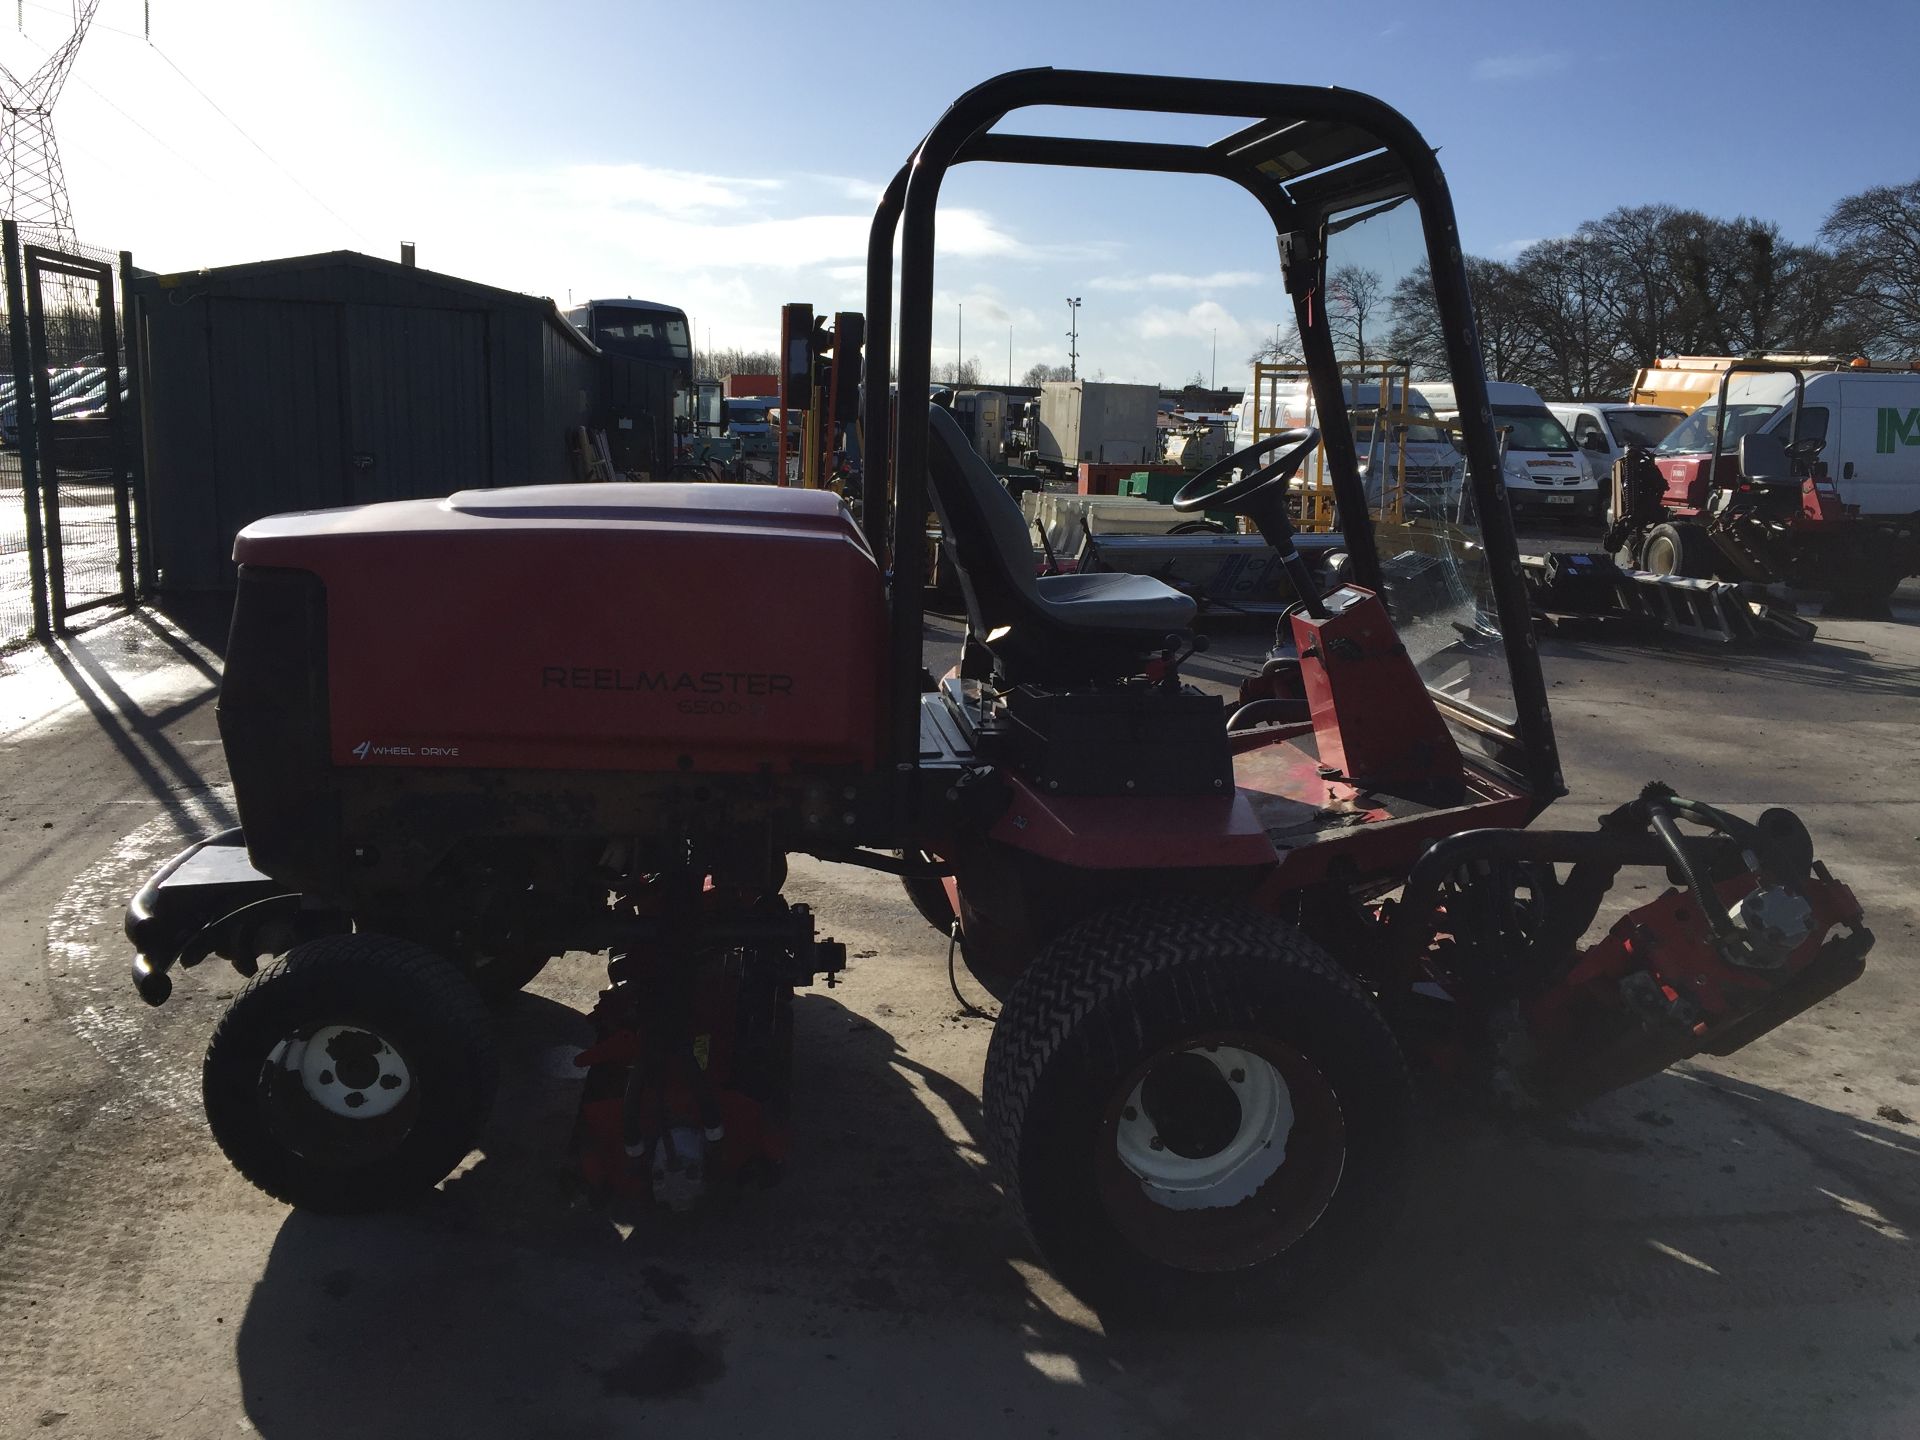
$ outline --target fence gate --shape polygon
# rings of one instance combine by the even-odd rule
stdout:
[[[122,362],[113,262],[36,242],[8,221],[4,238],[11,376],[0,393],[0,501],[7,509],[0,527],[0,648],[30,636],[43,639],[68,630],[71,617],[100,607],[129,605],[136,593],[132,497],[128,460],[132,449],[127,366]]]

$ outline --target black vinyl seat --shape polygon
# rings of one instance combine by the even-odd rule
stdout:
[[[1198,610],[1194,599],[1149,576],[1115,573],[1036,576],[1030,532],[1017,502],[969,443],[950,413],[936,406],[929,411],[929,494],[942,526],[943,544],[958,573],[973,639],[992,655],[1001,679],[1013,683],[1121,678],[1136,672],[1142,659],[1189,629]]]

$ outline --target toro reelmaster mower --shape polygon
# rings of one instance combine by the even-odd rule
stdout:
[[[957,101],[886,190],[871,230],[861,522],[827,492],[687,483],[514,488],[274,518],[246,528],[220,718],[243,827],[179,855],[134,898],[128,918],[140,994],[163,1003],[173,969],[219,954],[253,977],[211,1038],[203,1086],[213,1136],[250,1180],[295,1205],[335,1211],[389,1206],[437,1184],[478,1142],[496,1078],[486,993],[509,991],[562,951],[608,952],[579,1130],[582,1165],[594,1186],[677,1206],[780,1171],[788,1155],[793,989],[839,969],[843,954],[781,890],[792,852],[894,872],[1003,1004],[983,1079],[990,1146],[1037,1249],[1067,1282],[1093,1294],[1284,1293],[1379,1230],[1404,1184],[1413,1068],[1439,1064],[1526,1104],[1570,1104],[1696,1053],[1740,1046],[1856,977],[1872,937],[1793,815],[1775,809],[1749,822],[1651,786],[1590,834],[1523,830],[1562,789],[1449,198],[1431,148],[1382,102],[1336,89],[1039,70],[1000,76]],[[1273,222],[1323,427],[1270,437],[1193,478],[1178,505],[1245,515],[1278,551],[1298,594],[1270,659],[1233,707],[1182,682],[1195,602],[1151,577],[1119,574],[1040,575],[1016,504],[928,394],[938,193],[951,166],[986,161],[1213,175],[1246,191]],[[1370,518],[1323,301],[1329,239],[1352,214],[1410,202],[1419,214],[1459,395],[1470,499],[1451,520]],[[1010,110],[1043,105],[1236,117],[1250,122],[1211,146],[1039,137],[997,129]],[[961,665],[939,682],[922,669],[923,524],[931,501],[962,585],[970,621]],[[1293,547],[1288,480],[1324,439],[1348,555],[1337,585],[1320,585]],[[1622,865],[1665,870],[1673,887],[1581,945]],[[898,395],[888,392],[898,231]]]

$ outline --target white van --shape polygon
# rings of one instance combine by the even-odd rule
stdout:
[[[1445,432],[1437,426],[1376,426],[1373,414],[1379,407],[1380,382],[1348,380],[1343,385],[1345,400],[1351,415],[1351,428],[1369,505],[1378,505],[1399,463],[1404,442],[1404,485],[1409,506],[1443,506],[1453,486],[1462,459]],[[1261,399],[1263,424],[1291,427],[1318,425],[1310,388],[1304,379],[1269,385]],[[1428,416],[1434,412],[1421,387],[1410,387],[1403,396],[1397,383],[1389,387],[1391,408]],[[1253,397],[1250,391],[1236,411],[1234,446],[1240,449],[1252,443]],[[1280,414],[1277,420],[1270,412],[1277,403]]]
[[[1549,402],[1548,409],[1566,427],[1605,495],[1609,487],[1612,468],[1629,446],[1653,449],[1686,419],[1687,411],[1672,407],[1611,402]]]
[[[1844,503],[1858,506],[1864,515],[1912,515],[1920,512],[1920,374],[1910,370],[1869,370],[1848,368],[1805,373],[1804,409],[1799,420],[1798,438],[1824,441],[1819,456]],[[1725,454],[1736,455],[1741,438],[1749,434],[1770,434],[1785,442],[1793,431],[1794,380],[1790,374],[1735,374],[1728,387]],[[1714,401],[1708,401],[1657,447],[1657,460],[1707,454],[1713,450]]]
[[[1602,489],[1566,430],[1533,388],[1513,383],[1488,380],[1487,389],[1495,428],[1506,432],[1506,463],[1503,477],[1512,511],[1597,520],[1601,512]],[[1421,382],[1421,388],[1439,417],[1451,420],[1459,415],[1454,386],[1450,383]]]

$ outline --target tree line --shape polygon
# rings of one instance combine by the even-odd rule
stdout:
[[[1789,242],[1771,222],[1745,217],[1727,220],[1668,205],[1625,206],[1581,225],[1572,235],[1534,243],[1509,261],[1478,256],[1466,260],[1488,375],[1533,386],[1553,398],[1615,398],[1627,395],[1635,372],[1658,356],[1687,353],[1737,355],[1755,352],[1862,354],[1887,361],[1920,358],[1920,178],[1905,184],[1874,187],[1838,202],[1812,245]],[[1428,270],[1423,264],[1389,287],[1377,271],[1347,265],[1327,277],[1328,324],[1343,359],[1406,359],[1417,377],[1446,378],[1447,362]],[[1254,359],[1276,358],[1277,347],[1268,344]]]
[[[696,356],[694,366],[695,378],[703,380],[723,380],[730,374],[773,375],[778,373],[778,357],[775,352],[732,347],[709,349]],[[951,362],[935,365],[931,377],[934,382],[970,386],[981,384],[982,372],[978,359],[970,359],[957,366]],[[1066,378],[1066,367],[1057,367],[1061,378]]]

